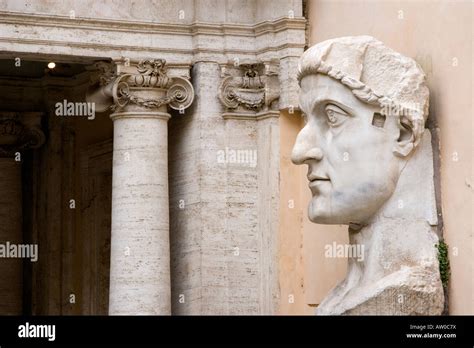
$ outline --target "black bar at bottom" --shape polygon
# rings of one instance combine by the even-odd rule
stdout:
[[[231,343],[254,344],[288,344],[307,343],[312,345],[327,344],[404,344],[433,346],[440,344],[452,346],[459,345],[474,347],[474,316],[410,317],[381,316],[359,317],[280,316],[142,316],[138,317],[120,316],[107,317],[103,316],[32,316],[30,317],[0,317],[0,348],[6,348],[16,345],[32,345],[36,346],[66,344],[129,344],[133,346],[148,344],[226,344]]]

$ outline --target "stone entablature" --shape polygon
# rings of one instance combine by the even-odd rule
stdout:
[[[285,56],[299,57],[300,51],[306,43],[300,38],[305,29],[305,19],[301,17],[283,17],[273,20],[262,21],[255,24],[241,24],[198,22],[186,24],[83,18],[72,19],[67,16],[29,14],[6,11],[0,11],[0,16],[3,35],[0,39],[3,46],[16,42],[18,52],[31,52],[31,49],[20,49],[39,45],[50,44],[42,49],[48,54],[60,54],[66,47],[81,51],[85,57],[97,57],[97,49],[101,49],[107,56],[116,57],[118,52],[135,52],[129,55],[145,58],[144,52],[158,54],[171,62],[170,55],[175,56],[179,53],[181,59],[202,54],[208,54],[234,56],[238,55],[259,56],[267,56],[271,52],[279,56],[281,51],[286,50]],[[103,32],[108,40],[97,40],[97,32]],[[74,40],[65,41],[65,32],[69,32]],[[17,26],[34,29],[26,31],[18,30]]]
[[[289,10],[267,17],[255,18],[254,22],[231,23],[226,20],[214,23],[197,17],[194,21],[168,19],[164,22],[156,22],[125,19],[71,17],[49,13],[36,14],[7,11],[0,11],[0,47],[2,51],[18,52],[19,56],[25,59],[33,52],[40,52],[60,61],[64,54],[71,55],[71,60],[77,58],[98,60],[107,59],[121,60],[126,59],[137,61],[157,56],[167,61],[170,66],[182,70],[187,70],[198,62],[208,61],[224,65],[236,59],[259,62],[275,60],[280,61],[279,77],[282,88],[280,92],[280,109],[298,108],[297,92],[298,88],[294,72],[297,67],[297,61],[303,51],[305,44],[305,20],[301,15],[301,9],[296,1],[294,7],[286,2],[284,7],[289,6]],[[263,14],[265,8],[275,6],[272,2],[261,1],[255,4]],[[190,11],[198,11],[200,4],[194,6],[187,4],[190,8],[185,10],[188,15]],[[175,11],[178,17],[179,7],[177,3]]]

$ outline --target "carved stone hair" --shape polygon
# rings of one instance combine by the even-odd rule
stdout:
[[[305,52],[301,58],[298,70],[298,81],[300,82],[305,76],[318,73],[327,75],[347,86],[358,99],[366,103],[380,106],[382,114],[386,116],[398,116],[402,125],[411,129],[414,135],[413,146],[417,146],[423,133],[425,122],[428,116],[429,98],[429,92],[425,82],[425,75],[421,68],[413,59],[405,57],[385,46],[379,41],[369,36],[358,36],[356,37],[344,37],[325,41],[313,46]]]

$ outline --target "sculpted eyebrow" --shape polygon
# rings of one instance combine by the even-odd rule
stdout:
[[[351,116],[354,114],[354,110],[350,107],[346,105],[332,99],[326,98],[316,98],[315,100],[311,102],[311,107],[309,111],[313,112],[316,107],[322,104],[332,104],[340,108]]]

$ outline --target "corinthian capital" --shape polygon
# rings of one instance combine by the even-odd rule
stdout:
[[[176,76],[169,76],[165,59],[146,59],[133,64],[125,60],[112,63],[100,62],[96,63],[95,67],[99,71],[98,80],[90,90],[87,96],[87,100],[96,103],[96,110],[100,112],[110,109],[116,111],[132,105],[146,109],[156,109],[163,106],[167,106],[172,109],[183,111],[192,104],[194,97],[194,90],[192,85],[187,78]],[[141,93],[155,89],[163,93],[156,93],[156,96],[150,97],[150,93]]]
[[[23,112],[19,113],[11,112],[2,112],[0,115],[0,157],[8,157],[13,156],[15,152],[30,149],[34,149],[39,147],[45,142],[45,136],[40,127],[41,121],[41,113],[33,112]]]

